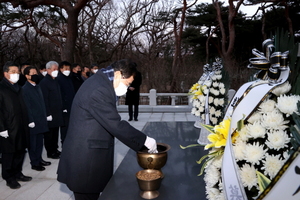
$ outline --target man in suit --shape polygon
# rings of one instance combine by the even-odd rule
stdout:
[[[37,68],[33,66],[29,66],[24,69],[24,74],[27,80],[23,87],[23,95],[26,106],[27,106],[29,122],[30,132],[30,141],[29,156],[31,164],[33,170],[41,171],[45,170],[45,166],[51,165],[51,162],[44,161],[42,158],[43,145],[44,133],[49,131],[48,126],[46,112],[43,95],[40,86],[38,85],[40,80],[38,75]]]
[[[134,80],[128,88],[126,95],[125,104],[128,105],[129,119],[128,121],[132,121],[133,118],[133,116],[135,121],[138,121],[138,115],[139,109],[138,111],[139,106],[140,90],[140,86],[142,82],[142,77],[140,72],[138,71],[137,70]],[[134,107],[134,113],[133,110],[133,105]]]
[[[63,110],[64,126],[60,126],[61,141],[63,145],[63,143],[66,136],[68,127],[70,114],[72,102],[75,95],[75,91],[72,80],[71,81],[70,72],[71,65],[68,61],[64,61],[60,63],[59,64],[59,70],[58,77],[55,79],[58,81],[60,88],[62,98],[63,102]]]
[[[47,75],[41,80],[40,85],[43,95],[46,109],[48,125],[49,131],[44,134],[44,143],[48,158],[59,159],[60,155],[60,151],[58,149],[59,127],[64,125],[63,120],[63,107],[61,94],[59,85],[56,79],[58,72],[58,63],[54,61],[49,61],[46,65]]]
[[[117,138],[126,145],[136,151],[140,150],[145,145],[149,150],[149,152],[157,152],[155,139],[149,137],[133,127],[127,122],[122,120],[117,110],[116,105],[117,96],[123,95],[127,92],[127,88],[134,79],[135,69],[136,64],[129,60],[126,59],[115,62],[110,66],[101,70],[85,81],[78,91],[73,101],[68,132],[63,147],[61,157],[58,168],[58,181],[66,184],[74,193],[76,200],[87,199],[97,199],[113,174],[114,146],[114,138]]]
[[[73,66],[72,67],[70,76],[73,82],[74,87],[75,91],[76,93],[84,81],[83,80],[81,76],[81,72],[82,70],[80,65],[76,63],[75,63],[71,65]]]
[[[7,62],[3,67],[4,77],[0,84],[0,144],[2,152],[2,178],[6,181],[7,185],[12,189],[16,189],[22,187],[17,181],[30,181],[32,178],[23,174],[22,169],[24,159],[26,151],[29,145],[29,136],[28,119],[26,107],[22,94],[22,89],[17,83],[19,76],[20,72],[18,66],[11,62]]]

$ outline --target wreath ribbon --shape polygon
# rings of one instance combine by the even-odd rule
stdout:
[[[285,71],[287,69],[288,65],[288,57],[289,51],[282,52],[276,51],[275,52],[275,47],[272,40],[270,39],[266,39],[262,44],[263,52],[258,51],[256,48],[252,49],[252,54],[256,56],[256,57],[248,59],[250,63],[247,67],[252,69],[256,69],[260,70],[256,75],[257,78],[264,79],[268,79],[272,81],[276,82],[280,76],[281,71]]]

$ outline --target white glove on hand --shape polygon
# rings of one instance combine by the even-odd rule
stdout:
[[[52,121],[52,115],[48,115],[50,116],[47,116],[47,121]]]
[[[5,137],[3,138],[7,138],[9,135],[8,136],[8,131],[7,130],[5,131],[0,132],[0,136]]]
[[[67,109],[66,109],[62,111],[65,113],[67,113]]]
[[[147,136],[146,140],[144,144],[149,150],[148,149],[148,153],[158,153],[157,148],[156,140]]]
[[[32,122],[28,124],[28,127],[33,128],[35,127],[35,123],[33,122]]]

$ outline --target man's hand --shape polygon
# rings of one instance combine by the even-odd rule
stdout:
[[[48,115],[50,116],[47,116],[47,121],[52,121],[52,115]]]
[[[146,140],[144,145],[149,149],[148,152],[149,153],[158,153],[157,148],[156,140],[152,138],[147,136]]]
[[[32,122],[27,125],[31,128],[34,128],[35,127],[35,123],[33,122]]]
[[[3,138],[7,138],[9,135],[8,136],[8,131],[6,130],[1,132],[0,131],[0,136],[5,137]]]

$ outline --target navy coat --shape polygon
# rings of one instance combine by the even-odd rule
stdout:
[[[30,133],[33,134],[45,133],[45,132],[49,131],[48,127],[45,104],[43,96],[41,89],[39,85],[34,86],[30,83],[27,80],[25,84],[23,87],[23,95],[25,103],[27,107],[29,123],[33,122],[35,123],[35,127],[34,128],[30,128]]]
[[[82,193],[100,193],[104,188],[113,174],[114,146],[114,136],[122,142],[129,147],[136,151],[140,150],[143,146],[147,136],[133,127],[128,122],[121,120],[116,107],[116,95],[111,81],[109,81],[108,77],[99,70],[97,73],[85,81],[78,91],[73,101],[68,132],[64,143],[58,168],[58,181],[67,184],[70,190]]]
[[[56,79],[59,84],[62,98],[63,104],[63,110],[67,109],[67,114],[70,114],[71,108],[72,103],[75,95],[75,91],[72,80],[70,76],[66,76],[60,72],[59,73]]]
[[[63,116],[63,107],[61,94],[60,89],[60,87],[56,79],[54,79],[48,74],[41,80],[40,84],[39,84],[42,90],[43,95],[46,109],[46,112],[47,116],[53,115],[52,116],[52,121],[48,121],[48,127],[51,128],[59,127],[64,125]]]
[[[13,153],[20,150],[25,150],[29,145],[29,133],[28,120],[28,116],[25,103],[23,99],[22,88],[16,83],[18,90],[15,90],[14,86],[4,77],[0,84],[0,132],[7,130],[9,137],[5,138],[0,136],[0,143],[1,149],[3,153]]]

